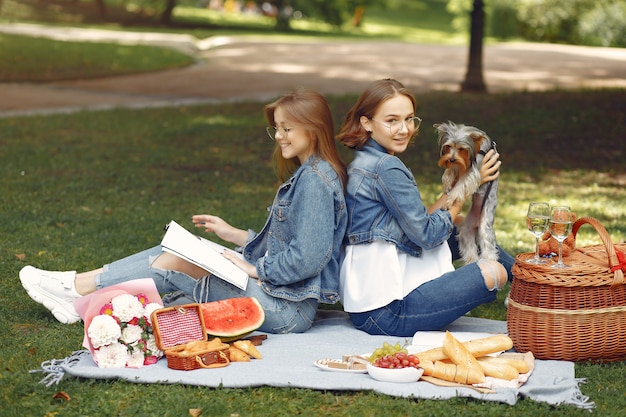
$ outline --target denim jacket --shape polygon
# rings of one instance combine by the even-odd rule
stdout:
[[[402,251],[412,256],[421,257],[422,251],[434,248],[446,241],[453,231],[453,225],[449,211],[438,210],[429,215],[421,199],[414,176],[400,159],[387,153],[383,147],[370,137],[364,148],[355,151],[355,157],[348,169],[348,178],[346,200],[348,211],[348,225],[344,243],[350,245],[382,241],[393,243]]]
[[[313,298],[323,303],[333,304],[338,301],[339,273],[341,246],[347,223],[346,205],[342,185],[339,177],[327,162],[316,157],[311,157],[297,169],[290,179],[280,186],[271,207],[269,216],[262,230],[257,234],[250,230],[248,239],[243,249],[243,255],[247,261],[255,264],[260,282],[266,292],[275,297],[295,301]]]

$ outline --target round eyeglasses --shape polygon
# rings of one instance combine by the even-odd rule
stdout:
[[[383,122],[376,120],[372,118],[370,120],[380,123],[382,125],[387,127],[392,135],[394,135],[400,132],[405,125],[408,130],[417,130],[420,126],[422,121],[418,116],[414,116],[408,118],[404,120],[394,120],[390,122]]]
[[[291,128],[283,127],[268,126],[266,129],[268,135],[272,140],[276,140],[276,137],[279,131],[283,139],[287,139],[288,135],[288,133],[293,129]]]

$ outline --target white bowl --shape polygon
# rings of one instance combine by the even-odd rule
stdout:
[[[377,367],[371,364],[366,365],[369,376],[376,380],[386,382],[405,383],[418,381],[422,375],[424,371],[423,369],[410,367],[397,369],[393,369]]]

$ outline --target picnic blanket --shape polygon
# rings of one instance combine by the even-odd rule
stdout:
[[[575,378],[573,362],[536,360],[534,370],[525,384],[519,388],[498,388],[495,393],[482,393],[471,388],[441,387],[422,381],[407,383],[380,382],[371,378],[368,374],[325,371],[314,365],[315,360],[327,358],[340,358],[346,354],[362,354],[371,352],[385,342],[405,342],[404,338],[384,336],[373,336],[354,328],[346,313],[339,311],[328,311],[320,310],[311,329],[301,334],[270,335],[258,348],[263,355],[263,359],[231,364],[223,368],[182,371],[168,368],[166,358],[161,359],[157,364],[136,369],[128,368],[98,368],[88,351],[76,351],[69,358],[44,362],[42,368],[32,372],[43,372],[45,376],[41,382],[49,385],[60,382],[63,376],[102,379],[119,379],[134,383],[184,384],[199,386],[233,388],[264,386],[304,388],[322,390],[352,391],[371,390],[391,396],[441,400],[457,397],[470,397],[485,401],[494,401],[514,405],[520,399],[526,398],[555,405],[564,404],[574,405],[581,408],[593,408],[594,404],[579,390],[579,384],[585,380]],[[506,322],[466,317],[461,317],[446,329],[453,332],[506,333]]]

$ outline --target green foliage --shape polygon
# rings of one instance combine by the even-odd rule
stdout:
[[[520,37],[532,41],[619,47],[626,46],[626,0],[484,0],[484,7],[487,17],[486,30],[488,35],[501,39]],[[458,31],[469,31],[470,17],[473,2],[469,0],[450,0],[447,5],[447,10],[454,15],[453,26]]]
[[[580,18],[578,25],[578,34],[583,43],[590,45],[626,47],[626,1],[616,1],[612,2],[606,1],[601,2],[597,2],[594,8],[584,13]]]
[[[626,46],[626,0],[520,0],[518,6],[518,18],[521,24],[522,35],[529,40],[553,42],[578,43],[607,46]]]
[[[103,381],[66,377],[57,387],[38,384],[43,375],[28,373],[46,360],[65,357],[82,346],[83,326],[58,324],[45,308],[30,300],[18,281],[18,271],[27,264],[53,269],[91,269],[158,243],[165,223],[173,218],[188,226],[191,214],[205,212],[216,213],[236,225],[257,230],[262,226],[277,183],[269,159],[274,144],[265,136],[262,103],[246,102],[239,103],[143,110],[117,110],[60,115],[0,119],[0,175],[3,179],[0,224],[0,398],[3,416],[45,415],[74,416],[185,416],[190,408],[201,408],[204,415],[241,415],[280,416],[327,414],[337,416],[411,415],[454,416],[588,416],[589,411],[522,400],[514,407],[477,400],[426,401],[385,396],[367,392],[329,392],[275,388],[219,389],[163,384],[143,385],[111,380]],[[595,216],[607,227],[614,242],[625,240],[626,227],[623,155],[626,151],[622,129],[626,116],[626,95],[623,90],[475,95],[448,93],[430,93],[418,95],[418,113],[424,120],[422,132],[402,158],[415,173],[424,201],[433,201],[441,190],[435,135],[428,125],[449,119],[483,128],[498,144],[503,163],[496,228],[499,242],[511,253],[532,251],[534,240],[525,228],[524,215],[529,200],[570,203],[577,213]],[[592,399],[601,415],[618,416],[626,406],[626,362],[611,364],[576,364],[576,377],[587,379],[580,389]],[[502,303],[505,293],[500,291],[498,301],[474,310],[471,315],[503,320],[507,313]],[[335,120],[339,121],[356,96],[329,97]],[[583,227],[579,236],[581,244],[599,243],[597,236]],[[58,390],[68,393],[70,401],[52,398]],[[347,161],[351,154],[342,148]]]

